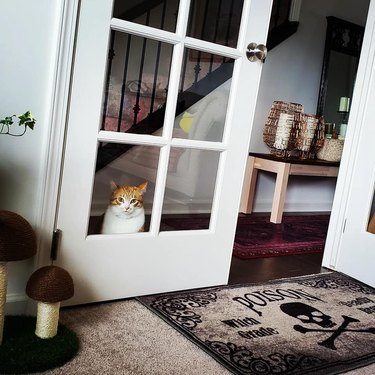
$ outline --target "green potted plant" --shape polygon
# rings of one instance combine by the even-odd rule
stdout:
[[[36,121],[30,111],[26,111],[24,114],[18,115],[14,115],[8,116],[0,120],[0,134],[3,134],[13,136],[21,136],[25,134],[29,127],[33,131]],[[20,126],[24,128],[20,132],[13,132],[12,126],[17,118],[19,127]]]

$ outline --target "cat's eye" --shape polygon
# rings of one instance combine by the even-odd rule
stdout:
[[[130,200],[130,204],[134,204],[138,201],[134,198],[133,198]]]
[[[119,203],[124,203],[124,201],[125,201],[123,197],[118,197],[117,200]]]

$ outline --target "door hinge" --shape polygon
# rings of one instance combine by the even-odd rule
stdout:
[[[62,233],[63,232],[59,229],[55,229],[53,233],[51,246],[50,257],[52,260],[56,260],[57,258],[57,254],[60,244]]]

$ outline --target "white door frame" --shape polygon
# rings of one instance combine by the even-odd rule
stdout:
[[[364,37],[353,96],[350,114],[348,121],[348,129],[341,161],[332,209],[330,223],[323,257],[322,266],[335,270],[337,266],[340,255],[342,236],[347,215],[348,200],[352,187],[352,182],[357,153],[360,146],[360,141],[361,137],[369,126],[373,126],[373,123],[365,123],[365,115],[367,108],[375,104],[369,102],[369,93],[374,80],[371,78],[375,72],[375,1],[370,1]]]
[[[68,112],[73,61],[78,13],[80,0],[63,0],[60,5],[59,12],[56,18],[59,21],[57,42],[58,44],[55,68],[54,69],[53,96],[49,116],[49,138],[43,163],[46,167],[44,180],[42,205],[39,226],[38,251],[34,259],[34,270],[46,265],[51,264],[50,251],[52,240],[52,235],[55,228],[55,221],[57,210],[63,156],[64,152],[64,143]]]

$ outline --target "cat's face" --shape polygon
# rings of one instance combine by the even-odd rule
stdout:
[[[111,183],[113,191],[111,196],[110,205],[116,216],[130,216],[138,210],[143,208],[143,194],[146,190],[147,186],[147,181],[137,186],[133,186],[125,185],[121,186]]]

